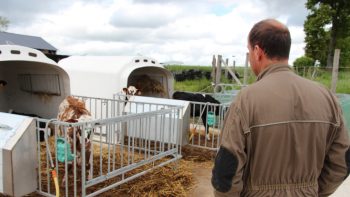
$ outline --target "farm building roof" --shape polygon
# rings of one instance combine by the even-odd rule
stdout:
[[[28,47],[40,50],[44,50],[57,51],[57,49],[42,38],[41,37],[25,35],[18,34],[6,32],[0,32],[0,44],[2,45],[6,44],[15,45],[19,45]]]

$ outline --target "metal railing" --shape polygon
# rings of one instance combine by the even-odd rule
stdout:
[[[104,99],[81,97],[85,99],[86,105],[90,110],[95,120],[87,122],[69,123],[53,120],[37,119],[37,132],[43,131],[47,134],[51,132],[52,136],[46,138],[47,142],[38,142],[37,146],[38,154],[38,193],[45,196],[55,196],[56,191],[50,171],[54,169],[57,173],[60,186],[61,185],[59,189],[61,196],[95,196],[126,182],[134,179],[157,167],[165,165],[181,158],[180,149],[180,139],[181,137],[179,115],[182,110],[178,107],[169,107],[161,109],[160,107],[150,107],[148,112],[126,113],[122,110],[118,111],[119,101]],[[49,124],[48,128],[40,128],[41,123]],[[149,105],[143,104],[143,108]]]
[[[224,116],[230,105],[233,101],[234,97],[238,94],[238,90],[230,94],[228,93],[204,93],[211,96],[220,102],[222,104],[208,103],[190,101],[190,106],[188,110],[188,116],[185,115],[185,111],[187,109],[182,109],[184,112],[182,117],[180,117],[181,124],[188,124],[180,128],[184,129],[181,132],[186,139],[181,141],[186,141],[186,143],[182,143],[181,145],[189,144],[191,146],[217,151],[220,145],[220,136],[223,125],[224,120]],[[123,109],[124,111],[141,112],[147,111],[151,108],[167,108],[174,107],[177,105],[163,104],[152,104],[144,102],[140,102],[131,101],[125,102],[125,95],[117,94],[114,97],[115,102],[119,103],[123,103],[124,108]],[[141,100],[140,98],[135,100]],[[182,105],[177,107],[183,107]],[[187,118],[189,120],[184,120]]]
[[[207,103],[195,102],[191,101],[190,103],[191,109],[190,113],[189,130],[189,145],[196,147],[201,148],[217,151],[219,147],[220,143],[220,136],[223,125],[224,120],[224,116],[226,112],[229,107],[229,104],[221,104]]]

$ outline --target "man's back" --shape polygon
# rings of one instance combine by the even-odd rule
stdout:
[[[318,192],[318,179],[322,170],[326,154],[339,133],[341,113],[335,97],[327,90],[314,82],[304,79],[294,74],[287,65],[274,65],[264,71],[259,77],[259,81],[242,91],[237,104],[242,112],[242,114],[247,122],[246,135],[250,138],[247,142],[247,147],[249,154],[248,164],[245,171],[247,174],[244,192],[247,196],[254,195],[261,195],[263,190],[269,193],[281,192],[282,197],[290,194],[291,196],[302,195],[316,196]],[[339,139],[345,145],[348,139],[344,136]],[[339,181],[345,177],[330,177],[335,181]],[[337,166],[342,170],[346,171],[346,166]]]
[[[313,82],[302,78],[294,74],[288,65],[291,42],[290,32],[286,26],[274,19],[266,19],[255,24],[249,33],[248,38],[249,61],[253,72],[258,78],[257,82],[243,89],[225,116],[224,125],[220,136],[221,140],[220,148],[217,154],[212,174],[212,184],[215,189],[215,196],[326,196],[334,192],[350,172],[350,153],[349,148],[350,142],[342,117],[342,113],[336,98],[329,91]]]

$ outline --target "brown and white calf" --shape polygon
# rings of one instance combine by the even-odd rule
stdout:
[[[92,120],[90,112],[86,109],[84,101],[80,99],[72,97],[73,96],[68,96],[63,100],[59,106],[59,110],[57,119],[60,121],[68,122],[72,123],[81,122]],[[86,169],[90,169],[90,167],[92,160],[92,143],[90,138],[92,133],[86,134],[85,139],[82,139],[82,132],[84,132],[81,127],[75,128],[71,127],[67,129],[66,141],[70,144],[72,154],[73,152],[75,142],[76,149],[76,153],[75,155],[78,166],[81,166],[82,162],[82,147],[83,140],[85,141],[85,159]],[[74,165],[71,161],[68,167],[68,175]],[[63,131],[59,129],[59,136],[63,137],[64,135]],[[89,170],[88,180],[92,179],[92,175]],[[63,186],[66,180],[65,176],[62,181]],[[74,132],[76,133],[76,138],[74,143]],[[92,130],[89,132],[93,132]]]
[[[130,86],[127,88],[123,88],[122,91],[127,97],[128,95],[130,99],[130,96],[139,95],[141,95],[141,91],[134,86]]]
[[[134,96],[136,95],[140,96],[141,95],[141,91],[134,86],[129,86],[128,88],[124,88],[122,89],[122,93],[125,97],[124,108],[128,108],[129,106],[129,102],[127,101],[132,101]]]

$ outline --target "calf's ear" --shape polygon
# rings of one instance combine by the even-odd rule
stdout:
[[[136,95],[141,95],[141,91],[139,90],[137,90],[136,93]]]
[[[128,89],[127,88],[123,88],[123,92],[126,93],[127,93]]]

